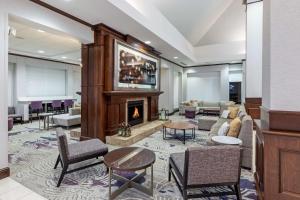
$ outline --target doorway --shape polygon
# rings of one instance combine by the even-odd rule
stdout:
[[[234,101],[235,103],[240,104],[241,102],[241,82],[230,82],[229,85],[229,97],[230,101]]]

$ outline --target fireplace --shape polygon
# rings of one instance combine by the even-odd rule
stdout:
[[[144,122],[144,101],[142,100],[139,100],[135,101],[128,101],[127,114],[128,124],[130,124],[132,126],[139,124]]]

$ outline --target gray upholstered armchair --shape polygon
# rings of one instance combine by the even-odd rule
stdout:
[[[98,139],[93,139],[80,142],[76,143],[70,144],[67,143],[67,138],[65,134],[62,129],[63,128],[59,128],[56,130],[58,146],[59,154],[54,168],[55,170],[60,162],[63,169],[62,170],[61,175],[58,182],[57,187],[59,187],[64,177],[64,175],[70,173],[83,169],[103,163],[103,161],[98,162],[68,171],[68,169],[69,165],[77,163],[83,161],[103,156],[108,152],[108,148],[107,147],[103,142]]]
[[[195,147],[189,148],[183,153],[177,153],[171,154],[169,161],[169,182],[171,179],[171,175],[173,176],[177,185],[181,192],[184,199],[193,198],[199,198],[217,196],[236,195],[237,199],[241,199],[240,189],[239,182],[240,184],[241,161],[241,153],[242,151],[239,146],[202,146],[200,147]],[[189,193],[189,189],[218,187],[222,186],[222,189],[218,188],[217,192],[211,192]]]

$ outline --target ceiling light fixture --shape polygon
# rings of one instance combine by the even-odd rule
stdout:
[[[147,44],[151,44],[151,41],[146,41],[143,43]]]
[[[37,31],[41,33],[44,33],[46,31],[39,29]]]
[[[177,55],[176,57],[175,55],[174,59],[178,59]]]
[[[8,34],[10,36],[16,37],[17,32],[15,28],[9,26],[8,29],[9,29]]]
[[[38,53],[43,54],[46,52],[42,50],[38,50]]]
[[[65,56],[60,57],[63,59],[67,59],[67,57]]]

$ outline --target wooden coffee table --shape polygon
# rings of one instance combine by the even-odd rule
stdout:
[[[109,173],[109,200],[113,199],[124,191],[129,188],[134,188],[151,196],[153,196],[153,165],[155,161],[155,153],[147,149],[136,147],[125,147],[114,150],[110,152],[104,156],[104,164],[108,167]],[[151,184],[149,189],[135,182],[140,178],[146,175],[146,169],[151,166]],[[129,171],[134,172],[142,170],[144,171],[138,174],[134,177],[132,179],[128,179],[113,172],[116,171]],[[124,183],[120,188],[113,192],[111,190],[111,186],[112,178],[120,181]]]
[[[163,139],[178,139],[180,140],[185,144],[186,139],[195,139],[195,130],[197,127],[198,126],[188,122],[169,122],[171,123],[166,123],[163,127]],[[167,133],[167,128],[170,129],[174,130],[174,132],[173,134]],[[177,134],[177,130],[181,130],[183,133],[183,135],[181,135]],[[187,134],[186,131],[189,130],[191,131],[191,134]],[[168,137],[167,136],[167,135],[172,135]]]

